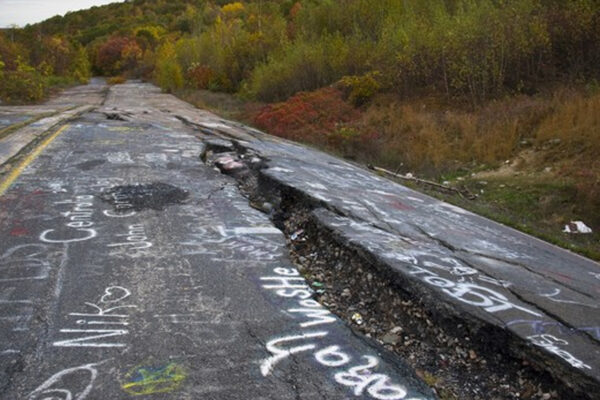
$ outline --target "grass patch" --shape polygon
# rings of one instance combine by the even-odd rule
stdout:
[[[576,181],[566,178],[557,178],[550,175],[544,176],[505,177],[482,179],[465,179],[460,183],[472,191],[479,194],[479,199],[472,201],[463,198],[433,191],[422,187],[414,188],[440,199],[524,232],[592,259],[600,261],[600,231],[595,228],[592,234],[569,234],[562,232],[564,226],[573,220],[581,220],[593,227],[598,226],[597,216],[589,214],[578,200]]]

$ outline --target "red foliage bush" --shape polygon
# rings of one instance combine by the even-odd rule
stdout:
[[[96,59],[95,66],[99,71],[106,75],[117,75],[125,71],[129,71],[134,69],[142,55],[142,51],[135,39],[129,37],[117,36],[113,36],[99,47]]]
[[[332,87],[328,87],[311,92],[302,92],[295,95],[284,102],[266,106],[253,118],[256,126],[272,134],[289,139],[323,145],[327,145],[329,136],[337,132],[340,126],[355,120],[359,117],[359,112],[343,99],[341,91]]]

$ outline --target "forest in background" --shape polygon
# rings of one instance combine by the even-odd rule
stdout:
[[[71,13],[22,28],[4,29],[0,34],[0,98],[5,103],[36,102],[45,99],[53,87],[85,82],[91,75],[107,76],[112,84],[135,78],[154,82],[165,91],[210,108],[210,99],[224,92],[241,104],[235,116],[268,132],[327,149],[348,158],[402,172],[412,172],[435,179],[468,185],[502,209],[519,210],[511,223],[527,230],[527,224],[544,222],[551,230],[580,215],[600,232],[600,85],[600,0],[260,0],[246,1],[188,0],[133,0]],[[480,172],[500,167],[510,170],[510,175],[479,177]]]
[[[351,102],[359,106],[379,91],[412,96],[416,91],[431,90],[451,98],[459,97],[475,105],[506,94],[535,93],[550,82],[598,79],[600,58],[600,8],[597,0],[263,0],[234,2],[201,0],[133,0],[71,13],[20,29],[5,29],[0,38],[0,52],[3,73],[25,89],[30,80],[38,85],[46,76],[85,81],[90,67],[95,74],[153,79],[168,91],[184,86],[237,93],[266,102],[284,100],[301,91],[311,91],[340,81],[349,88]],[[5,99],[19,99],[10,87],[3,87],[2,94]],[[36,100],[33,91],[26,99]]]

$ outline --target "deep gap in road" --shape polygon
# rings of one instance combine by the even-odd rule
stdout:
[[[127,119],[126,119],[119,114],[117,113],[105,113],[106,116],[108,120],[123,121],[127,121]]]
[[[146,209],[163,210],[167,205],[183,203],[189,196],[188,192],[175,186],[160,182],[155,182],[150,184],[144,184],[117,186],[111,188],[101,193],[100,198],[104,201],[113,205],[115,211],[122,212],[127,212],[132,210],[139,211]]]
[[[116,107],[114,112],[103,112],[103,113],[106,117],[108,120],[119,121],[129,121],[131,118],[132,114],[128,112],[124,111],[118,111],[117,112]]]
[[[290,257],[315,292],[315,299],[347,323],[356,334],[374,339],[385,348],[396,353],[416,370],[417,374],[438,393],[441,399],[489,400],[512,399],[556,399],[585,400],[591,398],[585,393],[576,393],[569,386],[570,382],[556,380],[545,369],[534,366],[536,348],[524,348],[507,330],[490,328],[477,321],[456,315],[456,311],[442,303],[431,306],[437,299],[415,296],[420,290],[411,290],[414,283],[403,281],[401,275],[393,273],[384,265],[365,252],[345,241],[325,226],[314,216],[313,211],[322,206],[292,187],[283,187],[261,172],[267,165],[267,161],[233,141],[206,139],[206,150],[201,157],[204,162],[235,178],[241,191],[253,207],[269,214],[272,222],[285,233]]]

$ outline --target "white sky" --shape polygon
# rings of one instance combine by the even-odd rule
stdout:
[[[28,24],[39,22],[56,15],[64,15],[66,12],[89,8],[93,6],[108,4],[115,2],[119,2],[119,0],[0,0],[0,27],[7,27],[13,24],[21,26]]]

